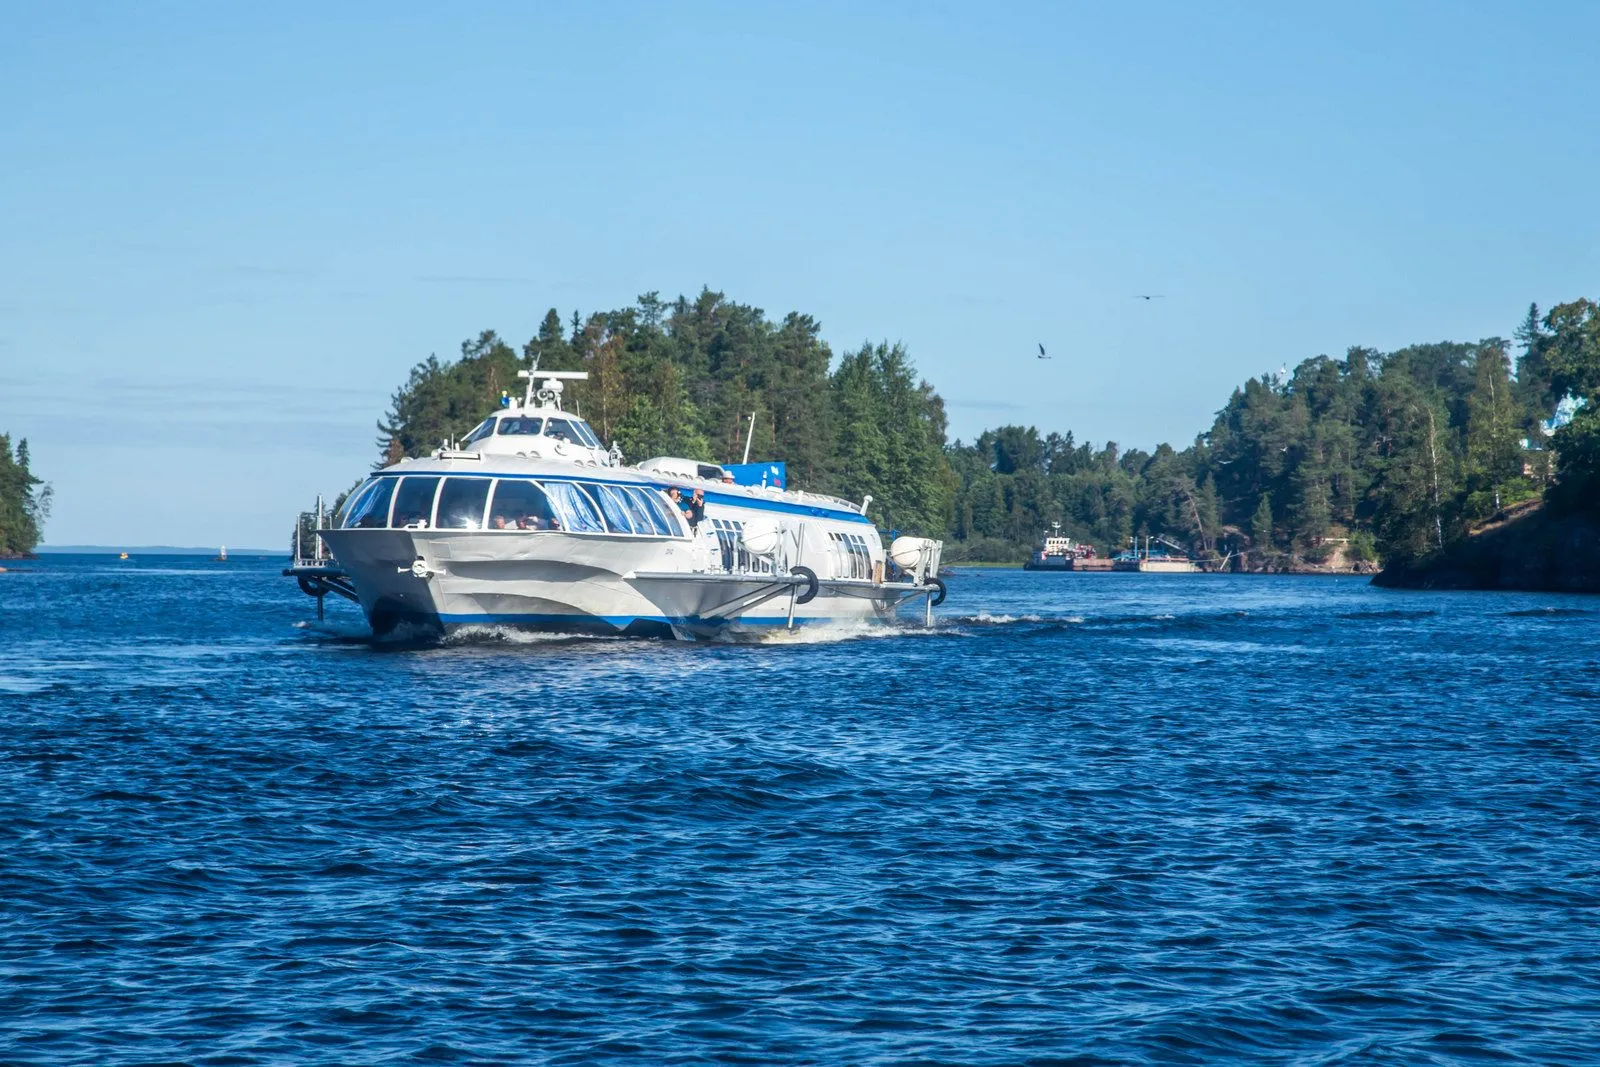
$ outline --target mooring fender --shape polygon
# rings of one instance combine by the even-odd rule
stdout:
[[[941,579],[937,577],[931,577],[925,584],[933,587],[938,591],[931,596],[931,601],[932,606],[938,606],[943,603],[946,598],[947,592],[947,587],[945,582]]]
[[[807,582],[805,591],[795,598],[795,604],[807,604],[817,596],[820,588],[818,578],[814,571],[802,565],[798,565],[792,568],[791,574],[805,578]]]

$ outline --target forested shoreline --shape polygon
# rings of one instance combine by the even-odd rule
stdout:
[[[0,433],[0,559],[30,555],[41,539],[42,527],[49,511],[50,489],[30,471],[30,452],[26,439],[19,440],[14,451],[10,435]]]
[[[1234,388],[1210,425],[1181,450],[1163,443],[1151,452],[1078,442],[1072,433],[1003,425],[968,442],[947,440],[944,403],[899,344],[868,343],[835,358],[814,318],[794,311],[778,321],[709,289],[669,302],[650,292],[629,308],[564,319],[552,308],[534,337],[518,348],[488,331],[463,344],[460,360],[429,359],[414,368],[379,426],[380,463],[427,452],[473,426],[534,358],[542,369],[587,370],[592,379],[573,385],[567,400],[631,461],[662,454],[723,461],[742,454],[748,415],[756,412],[750,458],[787,461],[792,485],[858,500],[872,496],[869,514],[882,528],[946,537],[951,559],[1021,560],[1048,524],[1108,552],[1149,534],[1180,541],[1197,557],[1257,570],[1327,562],[1421,560],[1462,538],[1471,525],[1545,492],[1554,508],[1587,508],[1600,496],[1600,320],[1591,300],[1530,309],[1512,339],[1417,344],[1386,353],[1354,346],[1340,358],[1318,355]],[[1564,396],[1575,415],[1552,435],[1546,429]]]

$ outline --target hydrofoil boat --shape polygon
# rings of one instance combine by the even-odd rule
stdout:
[[[662,456],[627,467],[615,447],[607,450],[587,422],[562,407],[563,382],[588,378],[583,372],[541,372],[519,371],[528,383],[523,399],[511,398],[459,442],[448,442],[427,457],[401,460],[368,476],[328,521],[316,521],[314,545],[283,572],[319,601],[331,592],[358,602],[376,635],[407,626],[438,633],[482,626],[697,639],[821,623],[888,623],[907,604],[921,600],[927,624],[946,591],[938,575],[942,541],[901,536],[886,548],[863,503],[772,485],[733,485],[719,465]]]

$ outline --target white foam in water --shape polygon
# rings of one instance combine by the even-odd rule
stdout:
[[[992,614],[986,611],[982,611],[975,616],[970,617],[970,622],[985,624],[1006,624],[1018,621],[1018,617],[1007,614]]]
[[[1031,613],[1015,615],[1003,613],[994,614],[986,611],[980,611],[977,615],[960,617],[957,621],[971,624],[990,625],[1004,625],[1016,623],[1055,623],[1080,624],[1085,621],[1083,616],[1070,616],[1054,617]]]
[[[821,644],[865,638],[892,637],[904,632],[900,627],[864,622],[820,622],[800,625],[791,630],[783,627],[774,627],[768,632],[759,632],[749,636],[761,643]],[[740,635],[730,634],[737,641]]]
[[[295,629],[304,630],[320,636],[349,639],[371,638],[371,631],[365,624],[353,623],[340,624],[327,621],[302,620],[291,624]]]
[[[484,643],[492,642],[517,645],[539,645],[568,643],[576,641],[613,641],[622,640],[621,636],[574,632],[556,632],[538,631],[499,625],[472,625],[459,627],[451,632],[445,640],[448,645]]]
[[[828,644],[863,639],[899,638],[943,633],[936,620],[935,626],[931,628],[909,623],[889,624],[866,622],[815,622],[797,626],[792,630],[775,626],[768,632],[729,634],[717,640],[729,643],[749,643],[779,645],[793,644],[798,645]]]

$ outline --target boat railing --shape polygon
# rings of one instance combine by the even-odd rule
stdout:
[[[799,503],[812,503],[841,508],[857,514],[862,513],[862,508],[859,503],[830,495],[798,490],[790,490],[789,495],[793,496]]]
[[[338,566],[328,549],[319,532],[331,515],[325,510],[322,498],[318,496],[314,510],[301,511],[297,517],[292,545],[293,551],[293,567],[298,568],[314,568]]]

